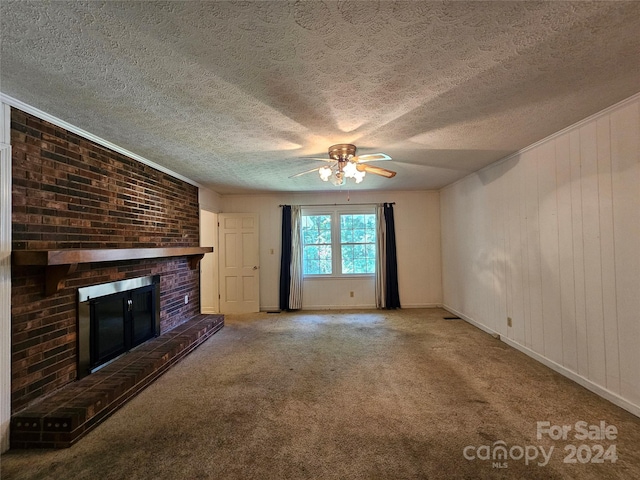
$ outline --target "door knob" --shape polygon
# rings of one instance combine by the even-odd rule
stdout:
[[[253,270],[257,270],[260,268],[257,266],[253,266]]]

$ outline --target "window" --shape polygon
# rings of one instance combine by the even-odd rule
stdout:
[[[376,233],[376,218],[375,214],[340,214],[341,269],[342,274],[371,274],[375,273]]]
[[[355,211],[351,210],[318,211],[318,213],[308,210],[303,211],[301,233],[303,257],[303,274],[316,276],[365,275],[375,274],[376,254],[376,215],[369,210],[365,211]]]
[[[332,242],[331,215],[302,215],[302,222],[303,260],[303,273],[315,275],[326,274],[332,274]]]

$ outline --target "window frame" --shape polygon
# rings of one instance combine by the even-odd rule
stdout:
[[[315,206],[303,207],[301,210],[301,216],[329,215],[331,222],[331,256],[332,274],[316,274],[304,273],[304,240],[302,230],[300,237],[302,242],[301,247],[303,258],[303,278],[320,279],[353,278],[374,277],[377,272],[365,273],[342,273],[342,249],[340,215],[346,215],[369,214],[378,215],[374,205],[360,205],[356,206],[342,205],[334,206]],[[378,240],[376,231],[376,238],[374,244],[375,246]],[[348,246],[353,243],[347,242]]]

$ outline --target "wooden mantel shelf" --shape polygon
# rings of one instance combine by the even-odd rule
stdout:
[[[102,262],[183,256],[188,256],[190,268],[195,269],[204,255],[213,251],[213,247],[161,247],[157,248],[105,249],[73,249],[51,250],[22,250],[12,252],[12,264],[20,266],[44,266],[46,270],[46,294],[50,295],[57,292],[61,287],[66,276],[75,272],[78,264],[98,262]]]

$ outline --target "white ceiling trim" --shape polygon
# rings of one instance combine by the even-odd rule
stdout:
[[[158,164],[142,156],[130,151],[65,121],[10,96],[0,92],[0,102],[4,103],[30,114],[85,138],[107,148],[134,159],[155,169],[200,188],[203,186],[199,183]]]

